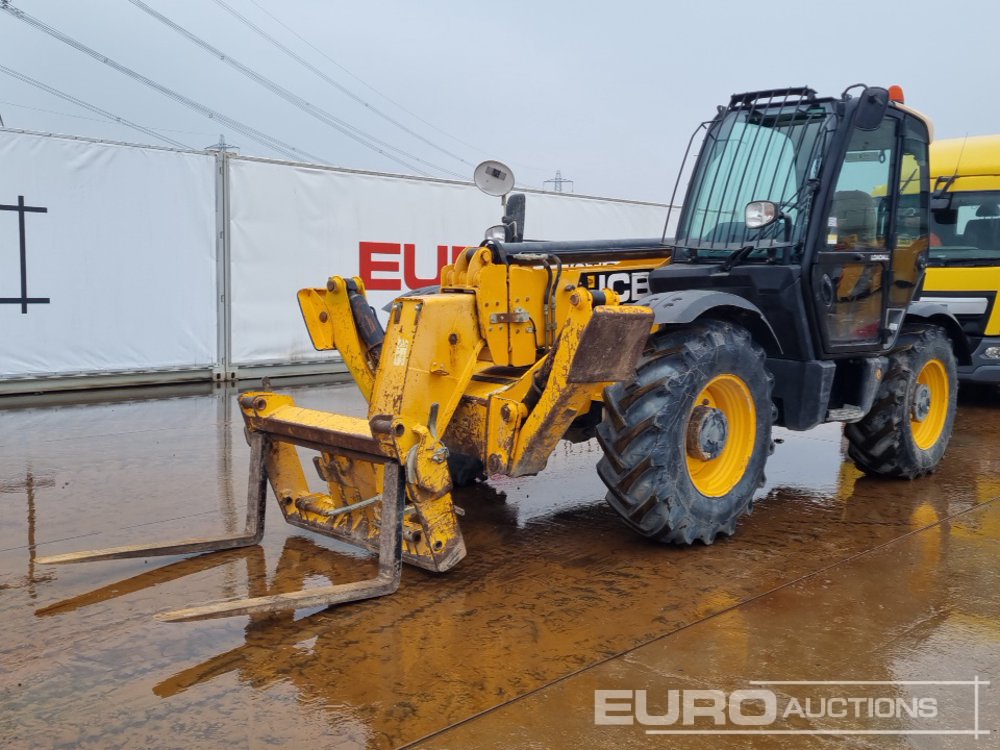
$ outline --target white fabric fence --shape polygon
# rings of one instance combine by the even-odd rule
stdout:
[[[321,286],[329,275],[362,276],[377,309],[402,292],[435,282],[440,267],[464,246],[478,244],[485,228],[500,221],[501,200],[481,194],[472,184],[357,172],[205,152],[191,152],[0,129],[0,393],[21,389],[11,385],[37,379],[64,380],[69,377],[183,372],[228,378],[249,367],[276,367],[291,370],[333,360],[336,354],[312,350],[294,298],[299,287]],[[666,209],[663,205],[528,191],[526,233],[529,238],[566,240],[661,236]]]
[[[216,225],[214,155],[0,131],[0,317],[0,378],[174,368],[210,368],[216,361]]]
[[[330,275],[359,276],[366,282],[370,302],[379,310],[401,292],[436,283],[439,268],[463,247],[478,244],[486,228],[499,222],[502,211],[499,198],[488,197],[470,184],[368,174],[234,157],[229,160],[232,292],[232,355],[235,365],[274,362],[300,362],[330,355],[313,350],[294,299],[298,288],[322,286]],[[661,236],[666,212],[664,206],[548,193],[528,193],[525,229],[529,238],[565,240]]]

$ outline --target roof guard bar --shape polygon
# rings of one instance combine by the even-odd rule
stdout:
[[[787,88],[764,90],[732,95],[729,104],[730,109],[738,107],[751,105],[755,102],[764,99],[784,98],[787,102],[788,97],[797,97],[810,101],[816,98],[817,92],[809,87],[793,87]]]

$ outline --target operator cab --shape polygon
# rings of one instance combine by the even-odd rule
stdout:
[[[649,275],[652,293],[715,288],[744,298],[759,308],[772,327],[780,348],[769,355],[796,360],[834,359],[885,352],[893,346],[906,309],[927,259],[929,186],[927,154],[931,128],[924,117],[904,106],[899,88],[851,87],[839,97],[823,98],[807,87],[736,94],[712,121],[702,125],[706,135],[692,173],[674,237],[673,262]]]

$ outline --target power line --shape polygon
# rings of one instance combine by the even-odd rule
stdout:
[[[301,35],[278,17],[269,11],[257,0],[249,0],[252,4],[304,44],[366,88],[373,92],[411,117],[444,136],[479,154],[493,157],[496,155],[465,141],[430,122],[373,86],[337,61]],[[513,166],[540,173],[548,172],[548,170],[512,161]]]
[[[335,66],[367,88],[415,119],[439,133],[468,148],[480,154],[486,154],[484,150],[470,144],[447,132],[408,109],[368,83],[328,55],[322,50],[310,42],[255,0],[249,0],[252,4],[302,42]]]
[[[214,0],[214,2],[280,50],[332,86],[373,113],[381,117],[408,134],[446,155],[470,167],[475,166],[465,159],[426,138],[368,102],[316,67],[264,30],[222,0]]]
[[[178,148],[190,150],[191,147],[168,137],[161,135],[154,130],[130,121],[49,86],[26,75],[0,65],[0,72],[8,75],[21,81],[83,108],[101,115],[120,124],[138,131]]]
[[[178,24],[154,10],[141,0],[128,0],[134,5],[225,63],[303,111],[361,144],[417,173],[426,175],[428,174],[383,149],[388,149],[443,173],[461,178],[461,175],[427,161],[413,154],[378,139],[313,104],[226,54]]]
[[[106,123],[106,117],[91,117],[55,110],[31,106],[5,100],[0,100],[0,104],[3,104],[21,109],[88,121]],[[213,133],[206,131],[194,131],[171,128],[158,127],[150,129],[160,133],[164,132],[169,133],[178,133],[194,135],[211,136]]]
[[[327,164],[325,160],[294,147],[239,121],[224,115],[144,76],[129,68],[118,63],[88,47],[77,40],[34,18],[11,5],[8,0],[0,0],[0,9],[7,12],[17,19],[70,46],[121,73],[156,90],[175,101],[211,119],[215,120],[257,142],[293,160],[304,158],[309,161]]]

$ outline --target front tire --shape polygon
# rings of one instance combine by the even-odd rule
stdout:
[[[849,441],[848,454],[858,468],[869,475],[914,479],[934,471],[946,451],[952,433],[957,401],[957,367],[950,340],[942,328],[935,326],[905,329],[896,348],[889,356],[889,365],[871,410],[863,420],[845,427],[845,435]]]
[[[738,519],[750,510],[755,491],[763,484],[766,459],[771,450],[772,406],[771,400],[772,378],[764,366],[765,354],[746,329],[724,321],[704,321],[656,334],[649,342],[632,381],[605,388],[605,416],[597,435],[605,454],[598,464],[598,473],[609,489],[606,499],[630,527],[642,535],[663,542],[690,544],[698,539],[710,545],[719,533],[733,534]]]

